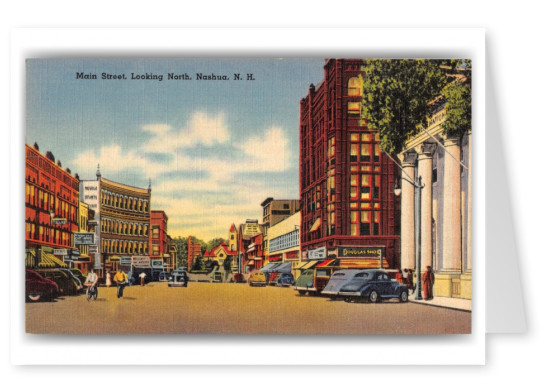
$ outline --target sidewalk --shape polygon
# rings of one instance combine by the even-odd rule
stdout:
[[[409,297],[409,302],[417,304],[425,305],[434,306],[457,310],[470,312],[472,311],[471,306],[472,302],[471,300],[454,298],[442,297],[435,297],[430,300],[415,300],[415,294],[411,294]]]

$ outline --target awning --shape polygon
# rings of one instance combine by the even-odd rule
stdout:
[[[320,264],[316,265],[316,268],[320,267],[337,266],[338,266],[339,262],[339,260],[337,259],[327,259],[329,260],[322,261]]]
[[[300,262],[296,265],[295,266],[294,270],[302,269],[305,265],[309,263],[310,262],[303,261],[301,262]]]
[[[247,266],[254,266],[255,264],[253,260],[249,261],[246,265]]]
[[[319,216],[314,222],[311,227],[309,231],[309,232],[313,232],[317,230],[321,225],[321,219]]]
[[[305,262],[303,263],[305,264],[298,269],[305,270],[310,269],[314,267],[319,261],[310,261],[309,262]]]
[[[274,271],[272,270],[282,264],[280,263],[268,263],[267,265],[260,269],[260,271],[264,273]]]
[[[25,261],[26,267],[34,268],[36,267],[40,268],[59,267],[66,268],[67,264],[56,257],[52,254],[41,251],[41,259],[39,260],[36,259],[36,250],[32,249],[26,250]]]
[[[287,273],[291,273],[292,269],[292,263],[290,262],[285,262],[283,263],[271,270],[272,272]]]

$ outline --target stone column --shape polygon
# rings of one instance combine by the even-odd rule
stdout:
[[[432,163],[433,155],[436,149],[436,144],[431,142],[426,142],[418,147],[419,157],[418,170],[418,174],[421,179],[423,187],[421,191],[421,272],[425,271],[427,266],[432,266],[432,191]]]
[[[472,131],[469,131],[468,136],[468,179],[467,212],[467,223],[468,221],[467,230],[467,258],[466,256],[467,264],[467,272],[470,273],[472,269],[472,185]]]
[[[444,158],[444,180],[443,203],[443,267],[442,272],[449,273],[461,273],[461,209],[461,194],[460,171],[460,152],[459,139],[455,138],[450,138],[445,140],[444,144],[446,151]]]
[[[415,245],[414,208],[414,187],[411,182],[415,179],[415,167],[417,159],[417,153],[413,151],[408,151],[403,154],[403,170],[401,184],[401,268],[415,269]]]

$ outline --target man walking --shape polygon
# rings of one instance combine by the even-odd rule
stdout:
[[[144,284],[144,283],[146,275],[145,272],[141,271],[143,272],[139,275],[140,279],[140,283],[143,288]]]
[[[128,282],[128,277],[124,271],[120,270],[118,270],[113,279],[117,284],[117,297],[120,298],[123,296],[124,287]]]

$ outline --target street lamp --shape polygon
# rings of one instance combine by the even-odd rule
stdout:
[[[421,175],[416,180],[412,180],[402,177],[402,179],[414,186],[414,221],[415,243],[415,257],[417,273],[415,300],[422,300],[421,287],[421,229],[420,225],[421,217],[421,189],[425,186],[422,182]],[[394,194],[400,197],[401,191],[396,182],[394,189]]]

